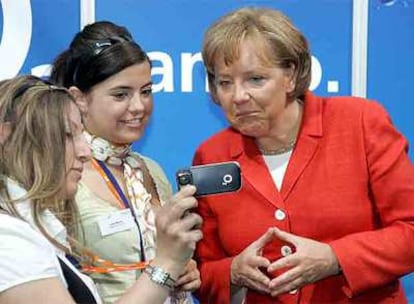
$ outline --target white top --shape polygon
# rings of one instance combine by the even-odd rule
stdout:
[[[12,287],[32,281],[42,279],[56,277],[67,287],[67,283],[63,275],[57,256],[75,272],[89,288],[94,296],[97,303],[101,303],[100,299],[92,280],[85,275],[81,274],[66,258],[63,252],[51,244],[46,238],[35,226],[31,212],[31,205],[29,201],[22,201],[15,205],[18,212],[27,222],[5,213],[0,213],[0,292],[8,289]],[[49,234],[65,245],[66,235],[66,230],[62,223],[47,209],[41,214],[40,219]],[[26,194],[25,190],[8,178],[7,183],[8,190],[12,199],[21,198]],[[5,208],[4,203],[1,207]]]
[[[275,155],[263,155],[266,164],[279,191],[281,190],[283,180],[289,161],[292,154],[292,150],[289,151],[281,154]]]

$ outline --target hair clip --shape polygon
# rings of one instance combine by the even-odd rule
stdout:
[[[53,90],[60,91],[68,92],[68,90],[64,87],[51,84],[48,85],[49,90]]]
[[[107,47],[112,45],[113,43],[108,39],[104,39],[106,40],[96,42],[95,45],[94,52],[93,50],[94,55],[98,55]]]
[[[93,53],[95,56],[100,54],[104,49],[115,44],[125,42],[131,42],[132,40],[132,38],[127,36],[121,35],[123,36],[114,36],[104,39],[98,41],[94,43],[93,52]]]

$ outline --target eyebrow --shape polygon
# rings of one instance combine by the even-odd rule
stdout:
[[[269,73],[269,72],[266,68],[260,67],[258,67],[254,69],[249,69],[242,72],[241,75],[245,76],[258,75],[268,75]],[[216,78],[219,77],[225,78],[228,77],[232,77],[231,73],[226,72],[224,73],[216,73]]]
[[[119,90],[119,89],[124,90],[128,90],[133,88],[130,86],[118,85],[120,86],[116,86],[110,89],[110,91]],[[145,88],[145,87],[153,85],[153,83],[154,82],[150,81],[146,83],[141,86],[140,89]]]

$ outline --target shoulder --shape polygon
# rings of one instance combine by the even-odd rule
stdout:
[[[360,112],[364,109],[365,103],[369,100],[362,98],[350,96],[334,96],[332,97],[322,97],[323,106],[325,111],[334,112],[339,112],[339,113],[344,111],[349,112]]]
[[[13,249],[17,247],[22,244],[26,244],[30,246],[41,247],[45,246],[53,248],[40,233],[34,229],[26,222],[13,216],[6,214],[0,214],[0,234],[3,240],[13,240],[13,242],[8,243],[7,249]]]
[[[202,164],[216,162],[228,161],[232,159],[235,154],[239,154],[244,148],[244,136],[235,130],[233,128],[229,127],[215,134],[209,138],[199,145],[197,149],[193,158],[193,164]]]
[[[0,292],[9,288],[31,281],[46,278],[61,276],[61,271],[54,247],[47,241],[45,237],[31,227],[28,223],[7,214],[0,214],[0,234],[2,239],[0,247]]]
[[[153,178],[159,179],[163,181],[164,182],[168,183],[165,173],[161,166],[160,166],[158,162],[157,162],[151,158],[137,153],[134,153],[137,155],[143,160],[148,170]]]
[[[385,109],[381,104],[374,100],[359,97],[349,96],[336,96],[332,97],[325,97],[321,98],[323,104],[324,110],[332,112],[347,113],[362,113],[372,111],[377,112],[386,113]]]
[[[156,173],[160,172],[164,173],[164,172],[162,168],[157,161],[147,156],[142,155],[135,152],[135,154],[139,156],[144,162],[148,169],[151,173],[156,172]]]
[[[324,120],[328,125],[340,123],[340,125],[344,124],[350,126],[361,126],[361,125],[365,119],[379,121],[389,120],[388,114],[382,105],[376,101],[359,97],[347,96],[336,96],[334,97],[317,97],[321,101]],[[311,102],[315,102],[315,100],[310,100]]]
[[[229,144],[233,142],[241,137],[240,133],[229,127],[218,132],[213,135],[200,144],[197,150],[202,150],[217,149],[219,144],[221,147],[224,143]]]
[[[172,195],[172,191],[170,183],[164,171],[158,162],[157,162],[151,158],[135,152],[133,152],[137,155],[143,160],[151,176],[154,180],[158,193],[163,201],[167,201],[170,197]]]

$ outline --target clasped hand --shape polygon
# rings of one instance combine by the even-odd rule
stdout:
[[[327,244],[294,235],[274,227],[268,229],[262,236],[251,244],[237,256],[233,260],[231,266],[231,283],[236,286],[245,287],[263,293],[269,294],[273,297],[302,287],[307,284],[315,282],[329,276],[337,274],[339,267],[337,259],[330,246]],[[262,256],[263,247],[276,239],[289,243],[295,247],[295,252],[279,259],[275,261],[270,261],[266,258]],[[270,273],[282,269],[288,269],[280,275],[271,279],[258,268],[266,269]]]
[[[200,273],[197,267],[195,260],[191,259],[187,265],[186,264],[185,272],[178,278],[176,282],[175,289],[179,291],[188,291],[192,292],[198,289],[201,285]]]

